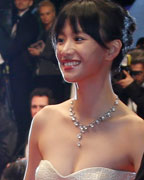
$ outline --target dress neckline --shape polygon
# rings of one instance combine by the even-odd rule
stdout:
[[[136,174],[135,172],[125,171],[121,170],[117,170],[109,168],[103,167],[92,167],[86,168],[79,170],[67,175],[62,175],[53,165],[49,160],[41,160],[39,166],[41,163],[45,163],[50,166],[57,175],[62,178],[67,178],[73,176],[82,172],[86,172],[85,173],[90,170],[99,170],[103,169],[108,171],[111,172],[120,172],[132,175],[133,176],[137,175]]]

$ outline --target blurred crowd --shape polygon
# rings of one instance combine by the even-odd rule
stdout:
[[[37,4],[32,0],[14,0],[12,5],[7,11],[1,12],[0,29],[0,72],[1,76],[0,78],[1,90],[0,95],[1,99],[0,106],[0,125],[1,123],[0,132],[0,175],[7,163],[15,161],[18,158],[24,156],[25,148],[27,141],[28,134],[32,118],[36,112],[46,105],[50,104],[59,103],[69,98],[70,89],[70,85],[63,81],[59,69],[50,37],[50,32],[59,7],[55,8],[55,4],[48,0],[41,1]],[[32,96],[38,97],[33,99]]]
[[[142,37],[137,41],[136,48],[130,50],[124,59],[119,70],[115,72],[112,72],[112,77],[113,87],[115,92],[124,103],[128,105],[130,109],[136,113],[143,119],[144,119],[144,38]]]

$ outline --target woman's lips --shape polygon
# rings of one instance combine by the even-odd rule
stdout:
[[[62,62],[61,60],[62,67],[63,65],[64,70],[68,70],[72,69],[80,64],[80,61],[76,60],[63,60]]]

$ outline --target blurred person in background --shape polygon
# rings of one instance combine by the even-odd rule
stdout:
[[[56,103],[54,99],[54,98],[53,94],[51,90],[47,88],[38,88],[34,89],[31,93],[30,98],[30,110],[31,116],[33,119],[35,115],[43,108],[48,105],[51,105]],[[26,140],[25,151],[25,156],[27,159],[28,155],[28,149],[27,142]],[[28,132],[27,133],[28,135]]]
[[[142,49],[134,49],[128,52],[128,57],[130,60],[130,65],[126,67],[128,68],[124,70],[122,70],[123,77],[119,80],[116,80],[114,84],[113,83],[114,90],[119,97],[124,103],[128,105],[130,109],[131,109],[135,112],[142,118],[144,119],[144,50]]]
[[[9,67],[10,88],[11,92],[12,107],[13,107],[18,129],[19,136],[18,137],[18,147],[22,144],[25,139],[25,132],[29,129],[27,129],[30,123],[30,117],[28,103],[29,94],[30,94],[33,84],[33,78],[34,64],[30,57],[28,52],[27,49],[31,43],[32,44],[37,39],[39,32],[39,24],[36,17],[35,16],[32,12],[31,9],[33,4],[33,0],[14,0],[15,11],[13,11],[13,15],[12,17],[13,23],[11,31],[11,40],[8,46],[2,54],[2,58],[8,63]]]
[[[8,164],[7,165],[4,170],[1,177],[1,180],[23,180],[24,175],[26,167],[27,160],[24,158],[23,159],[19,159],[15,161]]]
[[[51,90],[47,88],[37,88],[33,90],[30,96],[30,105],[31,117],[33,118],[36,114],[38,112],[43,108],[48,105],[54,104],[55,102],[53,96],[53,94]]]
[[[36,42],[29,47],[28,50],[30,54],[34,57],[37,64],[37,68],[35,74],[35,87],[44,87],[52,89],[52,90],[55,95],[56,101],[60,102],[69,97],[69,93],[70,89],[68,84],[64,82],[61,76],[60,72],[54,51],[50,37],[50,34],[52,26],[56,16],[56,12],[54,4],[51,1],[47,0],[43,0],[45,1],[41,1],[38,5],[38,13],[41,21],[42,27],[42,31],[39,36]]]
[[[10,91],[9,84],[9,80],[5,64],[1,64],[0,67],[0,177],[4,167],[5,167],[7,163],[13,160],[14,154],[16,147],[18,137],[17,126],[15,119],[15,118],[11,104],[10,94],[9,89]]]
[[[136,48],[139,48],[144,50],[144,37],[142,37],[138,39],[136,43]]]

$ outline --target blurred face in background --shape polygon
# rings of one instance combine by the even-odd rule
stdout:
[[[133,75],[134,73],[133,77],[135,81],[136,80],[138,84],[140,84],[144,82],[144,64],[140,63],[136,63],[138,64],[131,64],[131,69],[133,73],[134,71]]]
[[[33,0],[14,0],[15,5],[19,12],[23,12],[24,11],[30,7],[32,6],[33,2]]]
[[[31,101],[31,107],[30,107],[32,119],[36,114],[38,112],[47,105],[49,104],[49,100],[47,96],[33,96],[32,100]]]
[[[49,28],[52,24],[55,18],[55,11],[52,6],[41,6],[39,10],[40,18],[42,22],[45,26],[49,26]]]

